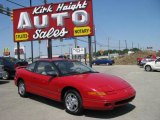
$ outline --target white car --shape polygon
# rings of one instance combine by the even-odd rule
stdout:
[[[156,59],[155,61],[147,62],[144,67],[144,68],[146,71],[150,71],[155,70],[160,71],[160,58]]]

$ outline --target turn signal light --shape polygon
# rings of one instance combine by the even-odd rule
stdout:
[[[94,95],[103,96],[108,95],[104,92],[100,92],[92,91],[93,92],[88,92],[89,95]]]

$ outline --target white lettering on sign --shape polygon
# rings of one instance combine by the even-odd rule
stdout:
[[[73,48],[72,50],[72,54],[75,55],[81,55],[85,54],[85,48]]]
[[[35,15],[39,14],[47,13],[51,12],[49,13],[53,12],[52,4],[51,6],[50,4],[47,8],[43,6],[37,7],[35,7],[32,13],[33,14],[37,14]]]
[[[89,16],[87,12],[83,10],[77,10],[79,11],[75,11],[72,15],[72,19],[73,23],[77,26],[84,26],[88,24],[89,20]],[[82,19],[79,19],[80,18]]]
[[[53,27],[48,31],[43,31],[40,29],[36,30],[34,35],[33,36],[34,39],[42,39],[43,37],[43,39],[47,38],[58,37],[63,37],[69,32],[65,30],[67,29],[63,28],[61,30],[57,29],[54,29]]]
[[[31,21],[28,13],[26,12],[21,12],[19,19],[18,25],[17,29],[21,29],[19,30],[24,29],[31,29],[32,27]]]
[[[87,3],[85,0],[82,4],[81,1],[79,1],[79,2],[75,4],[72,2],[71,1],[69,5],[65,5],[64,3],[58,5],[57,9],[56,10],[57,12],[70,10],[74,11],[78,9],[83,9],[87,7]]]
[[[67,18],[69,16],[68,13],[69,12],[66,12],[62,13],[52,14],[52,18],[56,18],[57,20],[57,26],[64,26],[64,18]]]
[[[79,10],[74,12],[73,12],[72,16],[72,20],[75,25],[78,26],[84,26],[88,24],[89,20],[89,14],[84,10]],[[26,29],[30,29],[34,27],[32,26],[29,14],[26,12],[22,12],[21,11],[20,16],[17,29],[21,29],[19,30]],[[48,15],[42,15],[42,20],[40,25],[40,19],[39,17],[41,16],[34,16],[34,26],[39,29],[41,28],[45,28],[49,26],[49,20]],[[51,14],[51,17],[57,19],[57,26],[64,26],[64,19],[69,17],[69,16],[68,12],[63,12],[65,13],[59,13]],[[78,18],[82,17],[81,18],[81,19]]]
[[[40,21],[39,16],[35,16],[34,19],[34,23],[36,28],[45,28],[49,26],[49,22],[48,17],[47,15],[42,15],[42,23],[40,25]]]

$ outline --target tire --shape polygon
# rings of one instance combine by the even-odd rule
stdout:
[[[74,115],[80,115],[81,114],[83,110],[82,103],[82,99],[79,93],[75,90],[69,90],[65,93],[64,98],[64,100],[63,100],[66,112],[67,112]]]
[[[23,80],[20,80],[18,83],[18,94],[22,97],[26,97],[27,95],[25,84]]]
[[[4,71],[2,77],[3,80],[8,80],[10,77],[9,73],[6,71]]]
[[[145,69],[147,72],[152,71],[152,70],[151,66],[147,65],[146,67],[145,65]]]

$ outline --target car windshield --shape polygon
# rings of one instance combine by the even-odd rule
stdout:
[[[96,73],[98,72],[93,69],[87,66],[81,62],[75,61],[57,61],[53,63],[57,66],[60,71],[62,75],[70,75],[81,74],[92,73]]]

